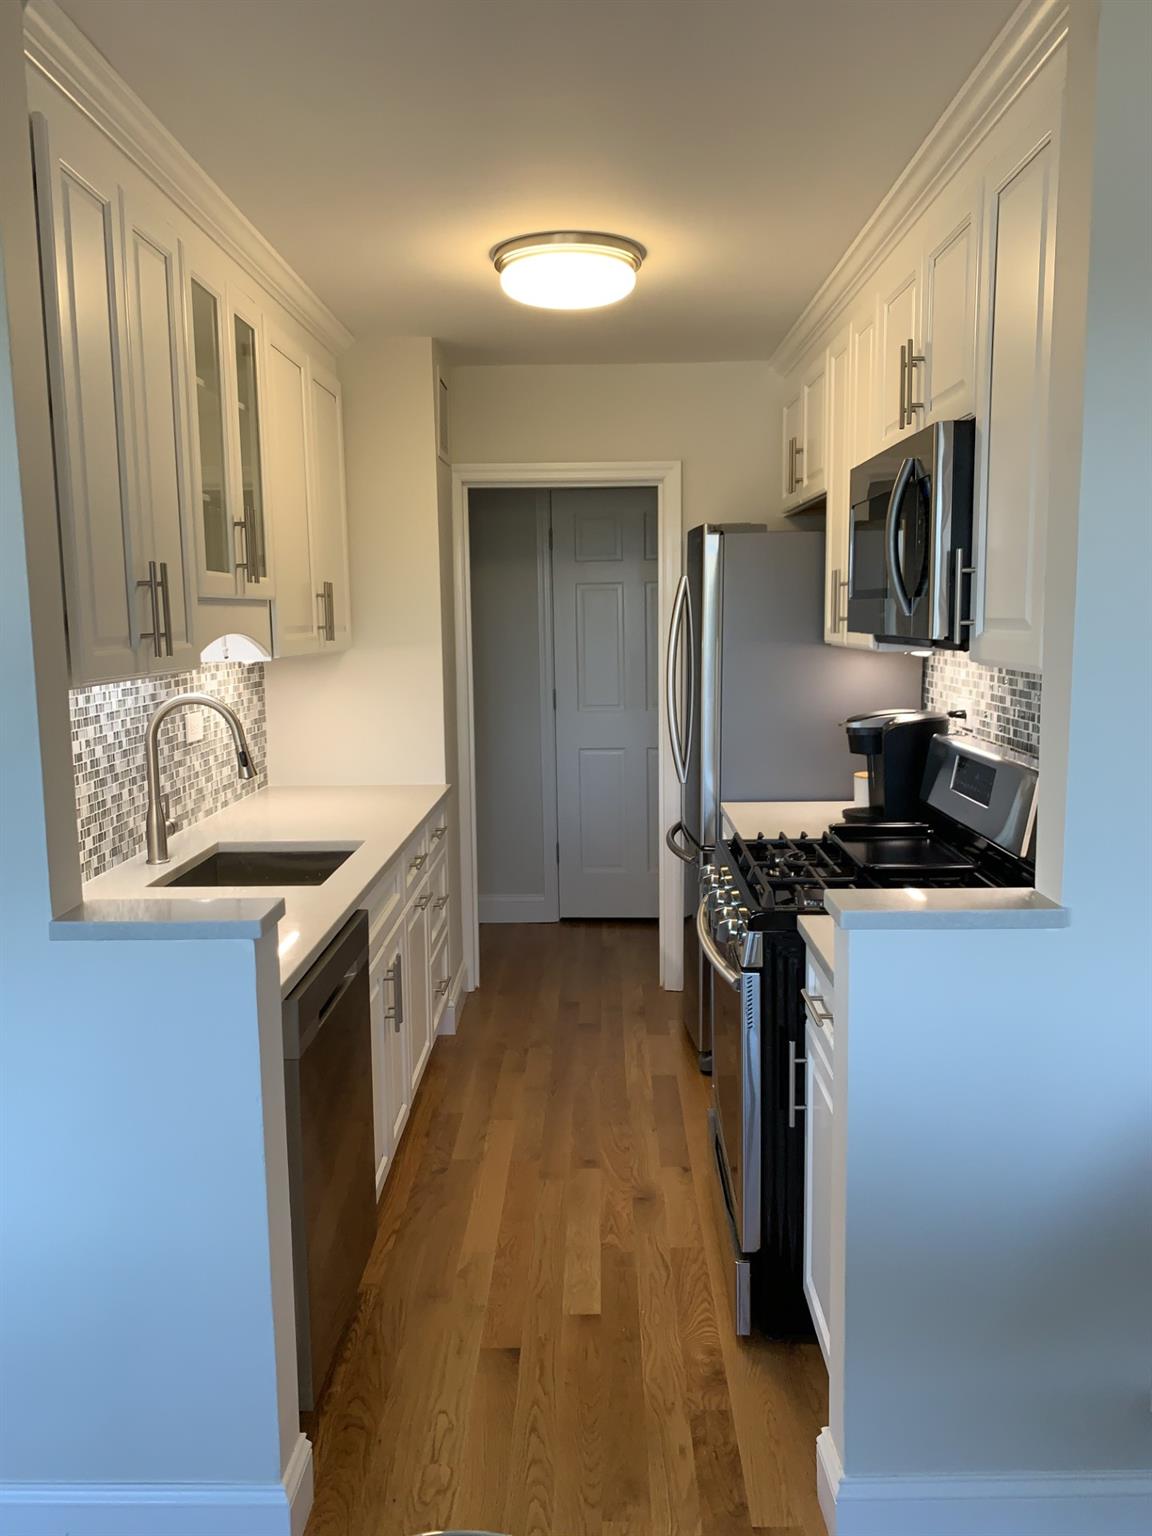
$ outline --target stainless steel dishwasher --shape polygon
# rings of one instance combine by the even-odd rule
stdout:
[[[376,1213],[374,1163],[370,1005],[368,970],[369,915],[359,911],[330,943],[285,1001],[283,1017],[287,1124],[300,1407],[312,1410],[323,1388],[342,1334],[354,1310],[358,1288],[374,1240]]]

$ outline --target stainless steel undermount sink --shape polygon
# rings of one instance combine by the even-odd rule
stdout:
[[[293,848],[253,846],[214,849],[175,875],[165,875],[151,883],[156,886],[204,888],[237,886],[270,887],[290,885],[316,886],[322,884],[351,856],[355,849]]]

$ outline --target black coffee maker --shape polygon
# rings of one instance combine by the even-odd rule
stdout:
[[[929,744],[934,736],[949,731],[949,716],[943,713],[894,709],[852,716],[844,722],[850,752],[867,757],[868,771],[869,805],[844,808],[845,822],[872,823],[912,822],[920,819],[920,795]]]

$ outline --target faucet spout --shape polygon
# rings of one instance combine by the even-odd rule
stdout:
[[[209,708],[221,715],[230,729],[236,754],[238,777],[245,781],[255,779],[256,773],[241,721],[232,709],[221,701],[207,694],[191,692],[177,695],[163,702],[151,716],[147,729],[145,746],[147,794],[146,833],[148,865],[169,863],[168,826],[163,807],[160,785],[159,756],[159,730],[165,719],[176,710],[183,707]]]

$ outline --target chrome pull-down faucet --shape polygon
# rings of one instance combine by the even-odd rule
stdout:
[[[209,695],[198,693],[184,693],[166,700],[154,711],[147,728],[145,749],[146,757],[147,803],[146,827],[147,863],[152,866],[169,862],[168,840],[169,828],[164,801],[160,788],[159,759],[159,728],[167,717],[179,707],[210,708],[222,716],[228,725],[232,735],[236,753],[239,779],[252,780],[256,774],[241,722],[232,709],[221,701]]]

